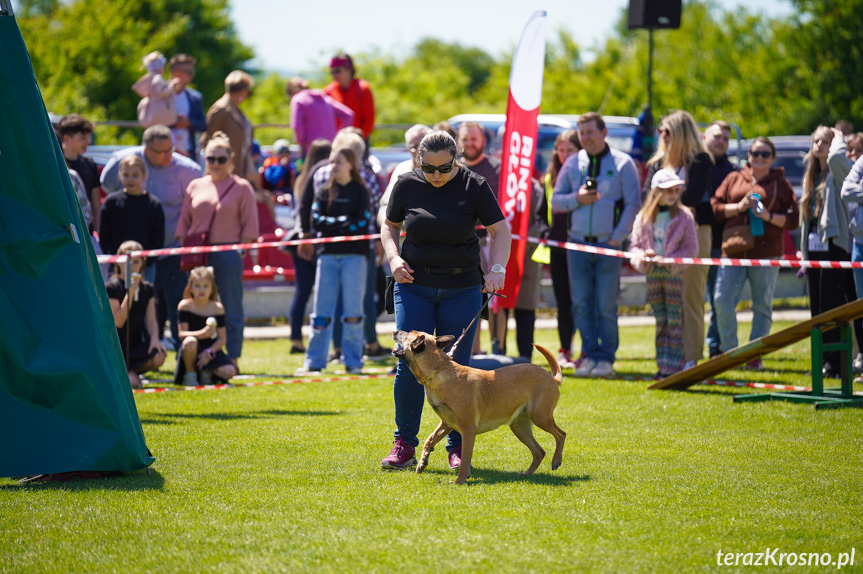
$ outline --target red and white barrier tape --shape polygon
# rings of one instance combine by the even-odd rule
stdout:
[[[863,268],[863,262],[837,261],[790,260],[780,259],[750,259],[728,258],[677,258],[655,257],[644,260],[662,264],[675,264],[715,266],[756,267],[805,268],[828,269],[858,269]],[[630,259],[635,257],[635,254],[615,249],[599,247],[569,242],[561,242],[528,236],[527,241],[565,249],[614,257]],[[521,240],[521,236],[513,235],[513,240]]]
[[[335,376],[311,378],[297,378],[282,380],[235,384],[204,385],[184,387],[162,387],[156,388],[134,389],[133,394],[150,394],[183,391],[223,390],[233,388],[248,388],[262,386],[343,381],[382,379],[390,379],[394,376],[390,374],[367,374],[344,377]],[[787,391],[808,392],[812,390],[810,387],[802,386],[752,382],[717,380],[704,380],[699,384],[706,385]],[[627,375],[617,375],[609,379],[651,382],[656,379],[648,377],[642,377]],[[854,392],[854,395],[863,396],[863,392]]]
[[[133,389],[133,394],[149,394],[170,392],[185,391],[222,390],[233,388],[247,388],[261,386],[270,386],[292,384],[324,382],[358,380],[366,380],[388,378],[392,378],[394,375],[382,374],[368,374],[345,377],[296,378],[283,380],[255,382],[251,383],[205,385],[177,387],[163,387],[153,388]]]
[[[170,255],[178,255],[194,253],[207,253],[242,250],[252,250],[309,244],[330,243],[375,239],[379,238],[381,234],[368,234],[357,236],[347,236],[281,241],[246,243],[188,247],[166,248],[130,252],[128,256],[137,257],[154,257]],[[97,255],[97,263],[125,263],[127,256],[123,255]]]
[[[655,257],[645,260],[663,264],[704,265],[709,266],[804,268],[827,269],[863,269],[863,262],[771,259],[707,258],[677,258]],[[252,250],[309,244],[332,243],[376,239],[380,238],[380,234],[368,234],[357,236],[346,236],[280,241],[204,246],[168,248],[130,252],[131,257],[157,257],[157,256],[242,250]],[[528,236],[526,241],[564,249],[627,259],[635,258],[635,254],[620,250],[570,242],[562,242]],[[109,255],[97,255],[97,263],[126,263],[126,256]],[[513,240],[522,240],[521,236],[513,234]]]

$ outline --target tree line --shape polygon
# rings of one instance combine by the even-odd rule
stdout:
[[[654,32],[653,110],[656,118],[675,109],[686,109],[701,123],[721,118],[740,126],[744,136],[810,133],[816,125],[846,119],[863,129],[863,27],[859,26],[863,0],[788,0],[795,11],[790,18],[773,18],[747,8],[729,9],[712,0],[689,0],[684,3],[681,29]],[[257,77],[256,89],[243,108],[253,123],[289,123],[289,108],[284,89],[287,77],[250,68],[255,53],[241,42],[232,23],[227,0],[70,0],[22,0],[17,16],[47,108],[58,114],[77,112],[95,120],[134,120],[137,98],[130,88],[140,74],[141,57],[153,49],[169,55],[185,51],[198,59],[195,87],[203,93],[206,107],[222,95],[224,78],[232,69],[245,69]],[[371,82],[375,94],[378,124],[433,123],[459,113],[478,112],[505,113],[512,53],[490,54],[476,47],[428,38],[418,41],[408,56],[400,58],[378,51],[354,54],[359,76]],[[541,112],[573,114],[595,109],[607,115],[637,116],[647,98],[648,33],[644,30],[628,31],[624,8],[613,32],[601,45],[586,50],[565,27],[549,33]],[[141,136],[137,131],[102,127],[96,132],[100,143],[132,143]],[[323,87],[329,80],[324,60],[319,68],[305,71],[313,87]],[[271,128],[255,132],[262,144],[290,135],[290,130]],[[373,145],[403,142],[401,133],[380,131],[372,135]]]

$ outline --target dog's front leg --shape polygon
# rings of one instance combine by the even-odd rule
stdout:
[[[474,445],[476,433],[476,427],[463,427],[460,431],[462,436],[461,453],[461,459],[458,476],[455,481],[456,484],[464,484],[470,475],[472,453]]]
[[[434,450],[434,446],[452,430],[446,423],[442,420],[438,426],[427,439],[424,443],[419,463],[416,468],[416,472],[420,473],[423,471],[427,464],[430,453]]]

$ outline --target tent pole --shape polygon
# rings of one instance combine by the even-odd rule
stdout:
[[[0,0],[0,16],[9,16],[13,15],[12,5],[11,4],[11,0]]]

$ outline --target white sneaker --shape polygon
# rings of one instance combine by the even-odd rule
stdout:
[[[683,370],[686,370],[695,367],[697,363],[695,360],[691,360],[684,363]]]
[[[575,364],[570,359],[567,353],[560,352],[557,358],[557,362],[561,369],[575,369]]]
[[[313,376],[321,374],[321,370],[312,368],[307,366],[302,366],[294,371],[294,376],[307,376],[311,375]]]
[[[614,375],[614,370],[612,364],[606,361],[599,361],[596,365],[590,372],[590,376],[599,376],[601,377]]]
[[[597,365],[596,361],[589,358],[585,358],[581,364],[575,372],[575,376],[583,377],[587,377],[592,376],[592,372]]]

